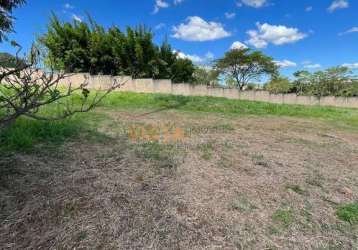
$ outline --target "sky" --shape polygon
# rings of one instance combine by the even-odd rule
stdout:
[[[345,65],[358,70],[358,0],[352,0],[131,0],[53,0],[49,1],[41,0],[28,0],[27,4],[15,10],[14,15],[17,19],[14,26],[16,33],[9,35],[9,39],[14,39],[27,50],[36,38],[45,32],[52,11],[63,21],[86,21],[87,12],[98,22],[106,27],[115,25],[123,29],[127,26],[134,26],[140,24],[144,24],[151,28],[155,34],[155,42],[159,44],[167,37],[170,43],[176,51],[180,51],[180,56],[192,59],[195,63],[206,65],[211,63],[214,59],[222,57],[225,52],[232,48],[248,47],[252,49],[259,50],[272,57],[281,67],[282,74],[289,75],[298,70],[321,70],[332,66]],[[0,44],[0,51],[15,52],[8,44]]]

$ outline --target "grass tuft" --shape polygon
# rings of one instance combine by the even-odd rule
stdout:
[[[178,152],[176,149],[175,145],[163,144],[161,144],[157,142],[147,142],[140,144],[134,145],[136,155],[144,159],[153,163],[158,167],[162,169],[174,169],[178,166],[179,162],[178,157]]]
[[[353,202],[355,203],[347,204],[343,205],[338,208],[337,213],[338,218],[351,224],[358,224],[358,202]]]
[[[294,221],[294,217],[293,212],[291,208],[286,208],[284,209],[280,208],[282,209],[277,209],[272,216],[272,220],[276,223],[286,228],[290,226]]]

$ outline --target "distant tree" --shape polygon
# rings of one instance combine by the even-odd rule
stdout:
[[[172,49],[169,43],[165,40],[160,47],[153,43],[153,32],[144,26],[138,26],[134,28],[127,27],[126,32],[123,32],[118,28],[114,26],[107,30],[97,23],[89,16],[89,23],[83,22],[73,21],[73,23],[61,22],[54,14],[50,21],[47,32],[39,39],[39,43],[43,45],[48,51],[48,55],[46,61],[52,65],[58,70],[63,70],[66,72],[88,72],[92,74],[129,75],[135,78],[157,78],[172,79],[177,82],[192,81],[193,65],[191,61],[180,59]],[[182,72],[177,72],[179,68]]]
[[[346,67],[334,67],[326,69],[325,71],[318,71],[313,74],[314,90],[314,95],[319,96],[337,95],[337,93],[351,83],[352,73],[350,69]]]
[[[233,77],[232,75],[225,75],[224,79],[225,85],[231,88],[236,88],[237,86],[237,82]]]
[[[300,95],[307,94],[313,94],[312,91],[312,74],[308,71],[304,71],[298,71],[293,74],[296,79],[294,80],[293,84],[293,88],[296,93],[296,94]]]
[[[195,70],[195,67],[191,60],[187,59],[177,58],[175,62],[171,66],[171,74],[172,72],[171,80],[175,83],[193,83],[194,81],[193,75]]]
[[[267,84],[265,85],[265,89],[269,91],[271,93],[278,94],[282,94],[291,93],[293,90],[293,85],[287,77],[279,76],[271,79],[271,81]]]
[[[167,38],[166,37],[164,41],[161,45],[159,49],[158,56],[155,60],[157,60],[152,65],[157,68],[153,70],[153,78],[162,79],[168,79],[172,78],[172,66],[177,60],[177,54],[173,52],[173,50],[171,46],[168,42]]]
[[[248,83],[246,86],[246,90],[257,90],[260,86],[260,85],[253,83]]]
[[[358,97],[358,80],[353,80],[349,83],[343,88],[336,93],[336,96],[351,97]]]
[[[216,70],[217,70],[223,74],[232,77],[236,81],[236,85],[241,91],[251,80],[258,80],[264,75],[268,75],[273,76],[277,75],[278,68],[271,58],[258,51],[253,51],[253,52],[249,49],[234,49],[225,53],[224,57],[216,61],[215,66]]]
[[[356,88],[357,81],[351,70],[345,67],[333,67],[327,69],[323,71],[319,71],[312,73],[305,71],[299,71],[293,74],[297,78],[294,82],[294,87],[297,94],[312,95],[319,97],[326,96],[356,96]]]
[[[22,65],[24,65],[25,62],[8,53],[4,53],[0,52],[0,69],[1,67],[10,68],[14,68],[20,63]]]
[[[194,84],[211,86],[215,86],[219,85],[219,79],[218,81],[219,74],[220,73],[211,68],[204,67],[200,66],[196,66],[195,69],[193,76],[194,80]]]
[[[6,33],[13,32],[13,24],[14,18],[12,15],[13,9],[18,7],[26,2],[25,0],[1,0],[0,3],[0,42],[2,42],[5,38],[6,40]]]

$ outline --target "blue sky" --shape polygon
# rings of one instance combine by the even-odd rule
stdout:
[[[258,49],[271,56],[283,66],[282,73],[288,74],[305,68],[311,70],[323,69],[332,66],[345,64],[354,68],[358,68],[358,1],[354,0],[135,0],[131,1],[123,0],[53,0],[49,1],[35,0],[29,0],[26,5],[16,10],[14,14],[18,19],[15,24],[16,34],[10,35],[10,39],[14,39],[28,49],[37,36],[46,31],[46,26],[52,11],[65,21],[70,21],[74,18],[84,20],[87,12],[99,23],[107,27],[115,24],[122,28],[128,25],[132,26],[143,23],[152,28],[155,33],[155,40],[158,44],[167,36],[174,49],[182,52],[181,56],[188,56],[198,63],[204,64],[215,58],[221,57],[236,41],[235,46],[247,46],[254,49]],[[0,51],[12,52],[11,48],[5,44],[0,44]]]

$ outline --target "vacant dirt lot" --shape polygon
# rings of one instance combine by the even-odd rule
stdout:
[[[358,133],[350,130],[343,130],[322,121],[291,118],[265,117],[243,117],[213,114],[165,111],[142,115],[142,111],[128,112],[117,112],[101,110],[109,117],[97,124],[100,128],[96,135],[73,141],[45,153],[9,154],[0,157],[0,249],[271,249],[358,249],[358,227],[337,219],[336,212],[338,205],[358,201]],[[160,142],[148,142],[151,138]]]

